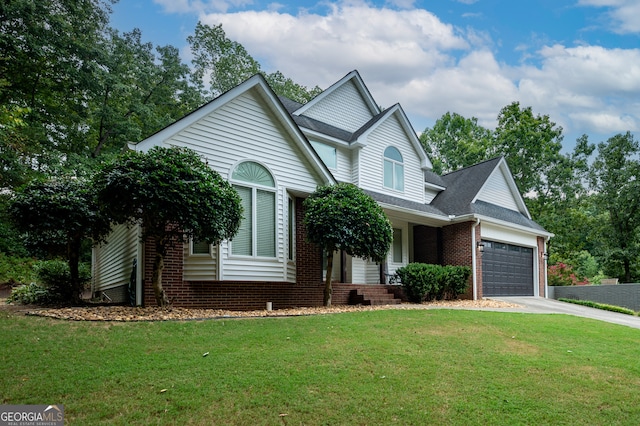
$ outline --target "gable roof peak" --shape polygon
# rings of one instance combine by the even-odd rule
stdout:
[[[371,114],[375,116],[381,112],[381,109],[375,101],[369,90],[366,86],[360,74],[357,70],[353,70],[336,82],[331,85],[326,89],[294,112],[297,115],[302,115],[306,111],[322,101],[329,96],[340,87],[351,82],[360,94],[364,102]]]

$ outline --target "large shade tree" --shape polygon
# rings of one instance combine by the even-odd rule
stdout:
[[[305,211],[304,222],[307,232],[307,240],[321,247],[327,256],[327,264],[324,295],[324,306],[331,306],[332,290],[331,280],[333,265],[333,256],[335,251],[342,250],[351,256],[369,259],[379,262],[383,261],[389,250],[392,240],[392,227],[382,208],[368,195],[354,185],[345,183],[320,187],[303,202]]]
[[[152,283],[156,300],[159,306],[169,305],[170,301],[162,285],[162,275],[165,257],[169,249],[180,243],[186,243],[192,240],[216,244],[223,240],[232,238],[238,230],[242,216],[241,199],[232,186],[213,170],[194,152],[187,149],[154,147],[146,153],[130,151],[108,164],[97,174],[94,182],[100,204],[104,212],[115,223],[140,224],[142,229],[141,239],[153,245],[155,250]]]
[[[26,237],[28,245],[51,256],[61,256],[67,258],[71,280],[68,287],[58,289],[67,300],[78,301],[84,284],[79,277],[79,263],[82,246],[87,239],[93,239],[93,242],[100,242],[108,233],[111,227],[108,219],[100,213],[92,186],[86,180],[73,177],[64,177],[42,182],[34,181],[15,194],[8,210],[17,228]]]
[[[600,236],[601,245],[599,249],[603,258],[607,273],[613,277],[621,273],[623,282],[631,282],[637,278],[636,271],[640,257],[640,145],[628,131],[626,134],[619,134],[598,145],[598,154],[591,168],[591,187],[598,205],[606,212],[606,226],[601,229]]]

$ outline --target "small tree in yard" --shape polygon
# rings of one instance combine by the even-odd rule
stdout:
[[[70,282],[68,286],[60,286],[56,289],[65,300],[79,301],[84,283],[79,274],[79,260],[83,242],[91,237],[95,243],[101,240],[108,234],[110,227],[109,221],[100,213],[96,203],[94,191],[87,181],[70,177],[64,177],[42,182],[34,181],[25,187],[15,195],[10,205],[9,212],[18,230],[24,234],[28,245],[51,256],[63,256],[67,261],[69,266]]]
[[[169,306],[170,302],[163,288],[161,278],[168,249],[179,243],[187,243],[190,239],[216,244],[235,235],[243,218],[240,197],[230,184],[201,160],[195,152],[187,149],[154,147],[146,153],[128,152],[103,168],[96,176],[95,184],[100,205],[114,223],[140,224],[142,228],[141,240],[151,239],[155,247],[152,283],[156,300],[159,306]]]
[[[304,201],[305,214],[304,221],[307,231],[307,241],[318,245],[327,253],[327,265],[324,295],[324,306],[330,306],[332,293],[331,279],[333,264],[333,255],[336,250],[343,250],[349,255],[366,259],[369,258],[379,262],[383,260],[388,252],[392,241],[392,227],[382,208],[369,196],[353,184],[339,184],[320,187]]]

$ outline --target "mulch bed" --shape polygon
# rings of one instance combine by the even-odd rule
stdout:
[[[327,314],[368,311],[387,309],[431,309],[442,308],[465,309],[489,309],[516,308],[520,306],[490,299],[485,299],[476,301],[468,300],[440,301],[421,304],[410,304],[375,306],[362,306],[340,305],[329,307],[311,307],[287,309],[247,311],[233,311],[214,309],[205,309],[145,307],[109,306],[45,308],[40,307],[6,304],[4,300],[0,300],[0,310],[20,314],[78,321],[116,321],[120,322],[139,321],[194,320],[209,319],[267,317],[278,317]]]

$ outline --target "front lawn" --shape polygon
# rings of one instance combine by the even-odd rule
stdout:
[[[285,425],[354,424],[466,424],[536,424],[640,424],[640,330],[571,316],[451,310],[389,310],[300,317],[129,323],[75,322],[0,314],[0,388],[1,404],[63,404],[67,424]]]

